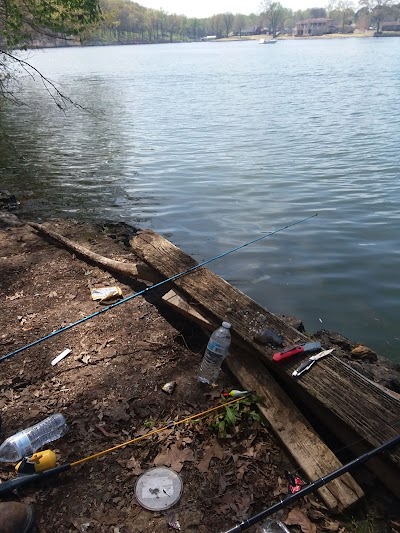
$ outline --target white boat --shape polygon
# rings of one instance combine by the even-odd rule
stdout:
[[[277,39],[260,39],[259,44],[275,44],[277,41]]]

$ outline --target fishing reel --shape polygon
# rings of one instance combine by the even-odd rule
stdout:
[[[24,458],[16,465],[15,469],[18,474],[33,474],[43,472],[47,470],[51,469],[55,467],[57,461],[55,453],[51,450],[46,450],[33,454],[29,459],[28,457]]]

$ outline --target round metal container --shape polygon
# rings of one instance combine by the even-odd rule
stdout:
[[[171,507],[177,503],[181,497],[183,485],[181,478],[174,470],[166,467],[157,467],[149,470],[140,476],[136,482],[135,491],[135,495],[138,503],[148,510],[157,511],[165,510]]]

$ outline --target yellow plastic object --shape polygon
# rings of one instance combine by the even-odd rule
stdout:
[[[37,452],[28,459],[28,463],[33,466],[35,473],[37,473],[45,471],[55,467],[57,461],[55,453],[51,450],[43,450],[45,451]],[[18,473],[21,465],[25,461],[20,461],[15,468]]]

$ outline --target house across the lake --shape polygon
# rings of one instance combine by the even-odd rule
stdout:
[[[333,19],[327,18],[311,18],[297,22],[294,31],[294,35],[299,36],[318,36],[331,33],[335,33],[337,29],[334,23]]]
[[[396,31],[396,32],[400,31],[400,19],[396,21],[387,22],[383,22],[381,25],[381,31]]]

